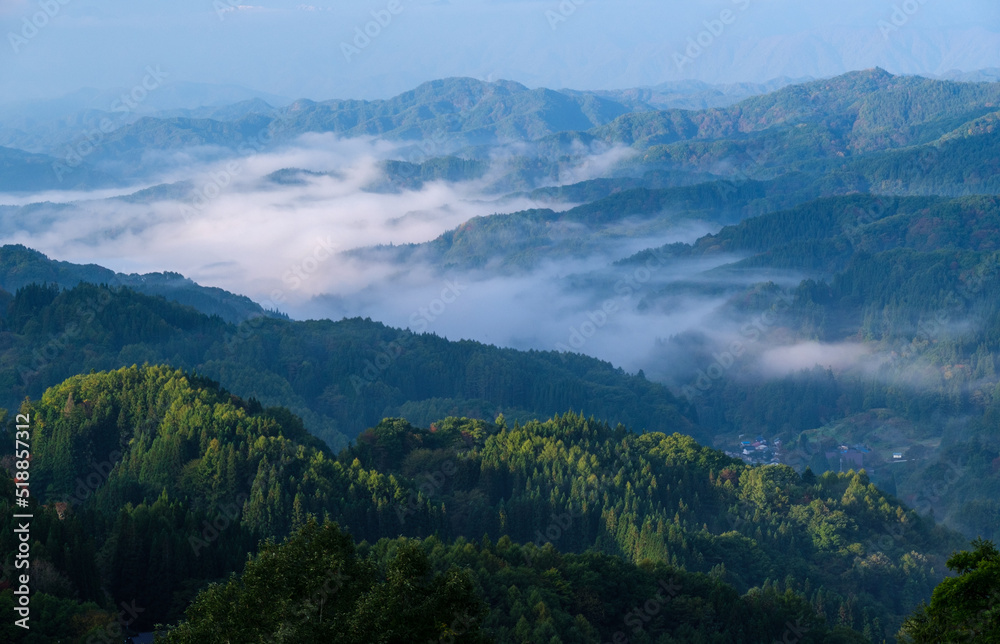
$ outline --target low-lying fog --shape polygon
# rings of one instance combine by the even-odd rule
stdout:
[[[504,161],[498,158],[486,178],[460,183],[432,182],[419,189],[383,194],[366,189],[383,179],[380,161],[402,156],[393,144],[367,139],[342,140],[329,135],[307,135],[284,149],[228,161],[199,164],[194,155],[185,172],[172,171],[139,187],[187,181],[192,188],[151,191],[141,198],[117,199],[109,192],[0,196],[0,203],[13,206],[51,202],[26,208],[1,207],[2,243],[21,243],[62,261],[98,264],[127,274],[174,270],[202,284],[245,294],[269,309],[279,309],[296,319],[362,317],[454,339],[472,339],[511,348],[574,351],[602,358],[631,372],[642,368],[661,378],[673,369],[654,348],[670,337],[688,331],[712,332],[709,322],[731,293],[702,274],[734,257],[716,257],[711,260],[658,260],[632,265],[611,264],[638,251],[676,241],[691,242],[719,226],[690,222],[651,237],[610,236],[599,250],[570,258],[544,259],[521,272],[449,271],[422,263],[393,264],[343,252],[378,245],[427,242],[475,217],[542,207],[560,211],[578,204],[537,202],[527,197],[489,194],[484,189],[504,173]],[[602,176],[630,153],[616,148],[582,156],[562,169],[559,183],[565,184]],[[795,352],[796,364],[832,354],[820,346]],[[311,171],[277,182],[267,176],[288,167]],[[775,372],[787,361],[780,352],[765,355],[764,366]],[[684,283],[677,295],[663,292],[666,286]],[[767,275],[752,275],[745,282],[775,278]],[[785,283],[797,283],[798,277],[785,275]],[[734,331],[716,328],[718,338]]]

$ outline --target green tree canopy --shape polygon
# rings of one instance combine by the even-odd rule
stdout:
[[[948,568],[959,574],[941,582],[934,592],[930,605],[922,605],[904,624],[899,635],[900,641],[914,644],[964,642],[986,643],[1000,641],[1000,552],[992,542],[980,538],[972,542],[972,550],[957,552],[947,562]]]

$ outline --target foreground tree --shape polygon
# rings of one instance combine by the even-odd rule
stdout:
[[[415,543],[402,543],[384,572],[370,561],[358,558],[352,539],[334,523],[318,524],[312,519],[283,544],[266,543],[240,576],[233,575],[227,583],[210,585],[187,610],[187,620],[158,641],[180,644],[213,642],[286,643],[340,642],[346,644],[396,644],[446,641],[476,644],[487,641],[479,633],[479,623],[485,609],[468,575],[457,570],[435,575],[424,551]]]
[[[963,642],[976,643],[1000,642],[1000,552],[992,542],[980,538],[972,542],[972,551],[956,552],[947,562],[948,568],[959,575],[941,582],[934,592],[930,605],[923,605],[904,623],[898,637],[900,641],[914,644]]]

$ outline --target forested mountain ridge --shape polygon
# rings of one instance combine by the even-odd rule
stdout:
[[[626,143],[637,151],[617,164],[609,177],[564,186],[539,188],[527,193],[539,206],[531,210],[475,218],[427,243],[350,251],[354,255],[412,264],[426,262],[439,269],[525,270],[545,257],[579,257],[606,250],[609,243],[659,235],[683,222],[729,224],[799,206],[817,199],[856,195],[936,196],[953,197],[1000,193],[1000,139],[995,134],[996,107],[1000,104],[1000,84],[965,84],[891,75],[875,70],[791,87],[721,110],[692,113],[680,110],[626,115],[594,134],[612,144]],[[567,199],[573,207],[556,212],[543,207]]]
[[[363,319],[298,322],[261,316],[237,326],[177,304],[122,288],[82,284],[68,290],[30,285],[0,299],[0,379],[4,406],[13,407],[25,396],[39,396],[46,389],[75,374],[139,364],[165,362],[219,379],[227,388],[270,405],[288,406],[304,417],[314,433],[336,448],[388,415],[407,415],[422,424],[452,414],[489,418],[504,410],[512,419],[539,418],[572,408],[645,430],[678,430],[698,434],[687,403],[676,398],[667,388],[585,356],[535,351],[524,352],[468,341],[452,342],[431,334],[416,334]]]
[[[239,323],[254,317],[264,315],[283,317],[276,312],[266,311],[248,297],[231,293],[218,288],[202,286],[176,273],[123,274],[95,265],[81,265],[51,259],[39,252],[21,245],[5,245],[0,248],[0,288],[12,293],[29,284],[54,284],[64,288],[71,288],[82,282],[120,287],[125,286],[142,293],[153,296],[161,296],[184,305],[191,306],[208,315],[217,315],[228,322]]]
[[[441,566],[458,556],[483,557],[495,544],[527,584],[549,587],[556,580],[540,581],[534,576],[552,567],[574,566],[551,548],[573,553],[592,548],[639,565],[648,584],[674,567],[709,574],[714,579],[680,576],[724,593],[786,597],[768,609],[757,603],[755,623],[773,610],[798,612],[822,632],[822,620],[879,635],[889,634],[940,579],[943,558],[962,541],[955,534],[934,526],[871,485],[863,474],[800,476],[788,467],[750,467],[679,434],[631,432],[573,414],[522,426],[452,418],[418,430],[401,419],[388,419],[360,436],[356,445],[335,458],[287,411],[236,398],[207,380],[162,367],[134,368],[74,377],[17,410],[32,417],[33,487],[38,535],[45,535],[35,550],[54,570],[43,591],[65,600],[134,600],[147,611],[141,622],[176,618],[199,585],[235,570],[261,537],[283,537],[314,516],[338,521],[357,540],[436,534],[447,543],[460,538],[482,540],[483,555],[457,541],[452,555],[425,544]],[[519,602],[496,592],[496,583],[474,571],[492,612],[486,622],[497,634],[550,628],[582,609],[549,596],[546,611],[498,610],[497,602]],[[588,608],[578,635],[564,641],[590,641],[595,628],[603,641],[623,627],[613,614],[600,618]],[[617,566],[611,559],[597,557],[592,565]],[[10,529],[0,539],[14,538]]]
[[[707,433],[718,432],[717,444],[736,444],[738,433],[760,433],[786,442],[785,461],[820,471],[840,468],[841,453],[853,451],[879,484],[973,537],[995,538],[1000,514],[996,501],[1000,455],[995,442],[1000,401],[995,356],[1000,349],[998,286],[1000,203],[991,194],[958,198],[855,195],[823,199],[741,222],[690,244],[675,244],[631,256],[623,265],[639,265],[654,255],[685,259],[713,256],[738,260],[713,269],[711,276],[730,285],[714,323],[723,329],[774,314],[764,331],[732,330],[727,338],[738,338],[747,351],[728,373],[715,381],[697,378],[728,349],[694,330],[661,343],[659,360],[676,368],[650,375],[688,390]],[[763,271],[794,276],[792,285],[758,284],[749,290],[740,284],[740,276],[758,276]],[[680,284],[645,294],[643,305],[654,309],[668,305],[687,286]],[[796,361],[796,352],[821,351],[815,362]],[[794,362],[776,372],[774,354]],[[835,352],[854,354],[838,365]],[[835,368],[814,367],[821,359]]]
[[[727,224],[717,233],[706,235],[691,245],[667,245],[654,252],[680,258],[730,253],[756,255],[745,266],[834,270],[841,267],[850,255],[844,242],[853,242],[861,252],[880,252],[897,246],[925,250],[958,247],[987,251],[995,246],[998,207],[996,197],[972,195],[951,199],[944,197],[879,196],[861,192],[827,197],[802,174],[766,181],[719,181],[683,187],[651,190],[643,187],[629,188],[562,212],[540,209],[474,218],[426,243],[395,246],[383,246],[349,251],[349,256],[380,259],[403,263],[426,262],[442,270],[490,268],[495,271],[524,271],[547,259],[598,253],[612,240],[640,239],[688,222]],[[648,260],[654,251],[645,251],[618,261],[621,266]]]
[[[787,85],[808,80],[803,79],[779,78],[765,83],[731,83],[719,85],[708,84],[694,80],[666,82],[655,86],[620,90],[609,90],[586,92],[627,104],[636,104],[653,109],[667,109],[676,108],[693,110],[723,107],[736,103],[750,96],[769,93]]]
[[[402,641],[499,642],[552,642],[587,643],[611,640],[638,642],[696,641],[717,644],[745,644],[797,636],[807,643],[845,644],[866,641],[862,634],[839,625],[832,627],[800,596],[771,584],[740,596],[733,588],[707,575],[682,571],[662,563],[635,566],[612,556],[594,553],[564,555],[550,549],[532,563],[522,558],[523,550],[504,536],[494,544],[486,536],[479,542],[460,538],[447,546],[434,537],[422,541],[386,539],[371,547],[352,548],[336,525],[310,526],[247,565],[247,573],[210,587],[195,599],[184,622],[164,639],[168,642],[185,643],[203,642],[221,633],[235,634],[248,642],[325,642],[336,636],[337,641],[366,643],[381,637]],[[341,571],[367,571],[358,584],[347,582]],[[326,570],[325,578],[314,574]]]
[[[60,161],[56,158],[48,155],[31,153],[21,150],[8,147],[0,147],[0,192],[11,193],[40,191],[41,190],[95,188],[119,185],[119,182],[109,175],[96,170],[88,165],[83,165],[64,182],[53,172],[52,167]]]
[[[108,182],[92,168],[113,167],[118,179],[149,171],[141,157],[145,149],[215,148],[216,152],[263,151],[309,133],[332,133],[345,137],[376,136],[411,145],[414,156],[423,158],[457,153],[466,158],[491,155],[490,146],[504,141],[530,144],[536,156],[552,160],[566,153],[565,139],[569,136],[583,149],[621,145],[643,152],[642,163],[662,166],[665,160],[708,161],[720,165],[738,153],[759,155],[764,147],[779,154],[778,136],[798,156],[850,157],[933,143],[988,130],[1000,103],[1000,84],[945,81],[912,76],[895,76],[877,68],[790,86],[722,108],[656,110],[640,101],[604,97],[592,92],[560,92],[542,88],[530,89],[510,81],[485,82],[461,77],[432,81],[388,100],[300,100],[282,108],[245,110],[210,115],[144,117],[131,120],[100,138],[82,166],[64,169],[75,185],[92,181]],[[68,145],[54,144],[44,151],[55,158],[41,165],[32,180],[54,189],[65,188],[45,166],[66,165]],[[710,162],[686,168],[713,171]]]
[[[543,88],[531,89],[512,81],[487,82],[468,78],[453,78],[427,82],[414,89],[387,100],[298,100],[284,107],[241,114],[231,120],[200,116],[141,117],[107,134],[87,157],[90,163],[113,162],[127,173],[135,170],[121,161],[140,162],[142,151],[150,148],[177,149],[193,146],[217,146],[234,150],[242,147],[259,149],[263,143],[286,142],[306,133],[334,133],[346,137],[379,136],[402,141],[436,140],[435,147],[457,148],[506,140],[530,141],[560,131],[583,131],[607,122],[636,108],[592,94],[567,94]]]
[[[737,222],[752,216],[791,206],[814,198],[820,194],[803,175],[788,175],[769,181],[715,181],[667,188],[629,187],[629,181],[622,180],[623,187],[591,201],[560,212],[546,208],[476,217],[428,242],[395,246],[381,246],[348,251],[349,256],[382,259],[400,263],[424,262],[443,270],[489,268],[494,271],[513,272],[529,269],[546,260],[581,257],[606,252],[609,244],[659,235],[688,223],[712,225]]]
[[[928,143],[956,129],[963,124],[995,111],[1000,103],[1000,83],[959,83],[912,76],[894,76],[880,69],[848,73],[834,78],[789,86],[765,95],[749,98],[732,107],[691,112],[677,110],[623,115],[611,123],[594,130],[593,134],[610,142],[621,142],[640,149],[694,139],[725,139],[781,127],[791,127],[809,124],[825,128],[843,137],[838,148],[848,154]]]
[[[297,136],[324,131],[385,137],[357,167],[307,155],[257,157],[240,186],[287,206],[287,197],[323,204],[330,185],[373,203],[402,203],[440,191],[444,205],[390,219],[376,241],[432,239],[428,243],[360,247],[332,259],[384,269],[362,292],[319,295],[299,310],[404,320],[391,297],[460,273],[507,336],[475,327],[481,317],[450,316],[438,326],[409,321],[412,329],[447,329],[448,337],[505,337],[508,344],[547,350],[516,351],[473,341],[455,342],[362,318],[297,322],[220,289],[205,289],[177,274],[121,275],[99,267],[56,262],[23,246],[0,247],[0,426],[21,410],[39,420],[32,438],[39,588],[35,603],[46,621],[85,641],[123,602],[139,601],[145,613],[135,625],[178,624],[173,641],[198,641],[218,635],[217,623],[264,642],[329,637],[331,627],[362,641],[386,632],[516,642],[887,641],[949,569],[963,577],[971,568],[945,564],[967,538],[1000,538],[1000,84],[932,81],[871,70],[799,85],[720,109],[635,113],[636,103],[456,79],[429,84],[391,101],[298,102],[280,111],[247,105],[217,119],[140,119],[106,139],[87,161],[130,164],[154,146],[176,151],[209,142],[211,155],[287,153],[335,138]],[[175,225],[177,205],[183,208],[205,185],[192,178],[94,202],[0,206],[0,218],[28,236],[50,234],[51,222],[97,221],[109,209],[134,218],[130,235]],[[322,620],[327,567],[350,568],[333,623]],[[665,579],[684,579],[637,633],[628,622]],[[614,358],[636,374],[570,351],[588,318],[596,338],[572,349]],[[457,634],[448,604],[468,610],[468,630]],[[534,303],[506,320],[503,303]],[[324,267],[330,290],[341,288],[337,268]],[[224,203],[206,202],[206,220]],[[259,606],[276,598],[273,616]]]
[[[116,132],[101,149],[100,154],[127,154],[130,148],[198,143],[237,146],[250,141],[254,133],[278,123],[281,138],[308,132],[333,132],[349,136],[377,135],[403,139],[444,137],[474,145],[503,140],[533,140],[564,131],[585,131],[596,126],[591,133],[604,141],[642,148],[689,139],[718,139],[806,122],[820,123],[846,133],[845,150],[861,152],[928,142],[996,109],[1000,101],[1000,83],[961,83],[892,75],[878,69],[850,73],[831,79],[790,86],[762,96],[748,98],[732,107],[702,110],[637,111],[620,103],[588,94],[569,95],[545,89],[530,90],[509,80],[487,83],[470,79],[448,79],[430,82],[387,101],[297,101],[268,117],[253,114],[229,123],[206,120],[145,118]]]
[[[906,248],[916,252],[957,251],[989,252],[1000,248],[996,233],[1000,231],[1000,198],[993,196],[970,196],[953,199],[938,197],[897,197],[860,194],[837,197],[828,197],[744,220],[737,224],[724,227],[717,233],[706,235],[692,244],[670,244],[654,251],[678,258],[733,254],[750,256],[737,266],[772,266],[778,268],[808,269],[810,262],[819,267],[824,258],[815,254],[816,248],[842,249],[830,259],[835,260],[821,276],[828,277],[843,269],[852,252],[871,254]],[[644,251],[621,261],[622,265],[644,261],[653,251]]]

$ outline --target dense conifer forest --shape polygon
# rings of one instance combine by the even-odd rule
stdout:
[[[526,351],[463,338],[489,335],[428,333],[427,317],[404,330],[355,312],[341,319],[295,320],[278,308],[168,272],[139,275],[53,259],[18,242],[0,247],[0,408],[2,483],[0,611],[11,616],[19,605],[19,548],[30,547],[32,627],[28,637],[8,620],[0,624],[2,641],[93,644],[153,631],[161,642],[438,642],[564,644],[1000,642],[1000,281],[999,84],[933,80],[872,69],[801,83],[722,107],[656,110],[633,94],[533,90],[516,83],[447,78],[385,101],[300,101],[281,109],[248,104],[135,119],[97,144],[66,188],[130,185],[151,174],[149,150],[178,155],[196,146],[220,154],[261,155],[315,135],[380,136],[408,159],[380,159],[352,189],[367,199],[401,199],[462,185],[461,208],[475,201],[478,214],[407,243],[356,245],[329,255],[336,267],[377,266],[388,278],[350,295],[313,295],[309,310],[345,310],[403,293],[425,275],[434,288],[465,281],[500,298],[489,315],[521,301],[493,285],[549,281],[524,308],[528,324],[569,326],[568,341],[543,343],[525,326]],[[113,230],[93,229],[79,239],[145,234],[165,203],[202,216],[199,186],[185,179],[95,200],[0,206],[0,223],[34,234],[52,220],[82,225],[108,211],[133,219]],[[239,181],[262,202],[344,181],[346,169],[281,167]],[[0,188],[50,189],[49,156],[0,147]],[[617,342],[614,355],[643,363],[630,371],[592,356]],[[31,540],[21,545],[17,512],[31,514]],[[408,210],[388,227],[442,214]],[[679,330],[671,324],[692,310],[699,316]],[[30,469],[30,498],[18,473]]]

